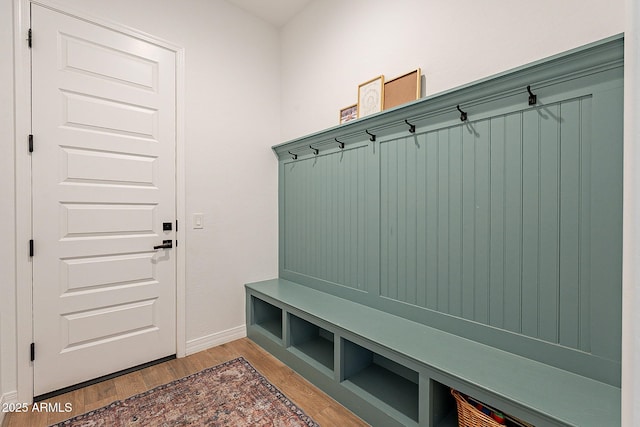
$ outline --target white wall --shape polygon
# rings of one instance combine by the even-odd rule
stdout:
[[[356,102],[358,85],[382,73],[388,80],[420,66],[426,78],[426,94],[430,95],[451,88],[624,31],[624,0],[599,1],[567,0],[542,0],[531,2],[499,0],[469,0],[447,1],[397,0],[392,2],[381,0],[322,0],[313,2],[281,30],[282,60],[282,136],[287,140],[338,124],[338,110]]]
[[[180,234],[187,237],[186,284],[187,342],[205,345],[227,335],[228,329],[243,334],[244,316],[244,282],[277,277],[277,162],[269,147],[279,141],[279,51],[278,30],[222,0],[57,0],[57,4],[135,29],[185,47],[185,73],[186,211],[189,218],[194,212],[205,213],[205,229],[195,230],[188,224],[180,224]],[[0,335],[2,385],[0,395],[16,390],[15,333],[15,282],[13,197],[14,179],[11,93],[13,89],[12,38],[12,0],[0,0],[0,98],[1,102],[0,121],[0,235],[4,241],[0,248],[0,302],[3,329]]]
[[[626,0],[625,63],[625,111],[624,216],[623,271],[623,319],[622,358],[622,426],[640,426],[640,312],[637,308],[640,304],[640,223],[638,219],[640,215],[640,170],[637,166],[640,161],[640,122],[636,119],[640,113],[640,22],[640,6],[636,0]]]
[[[0,62],[0,193],[0,262],[0,399],[15,390],[15,252],[14,199],[14,148],[13,79],[13,64],[10,59],[13,55],[13,39],[12,4],[11,0],[0,0],[0,54],[2,58]]]

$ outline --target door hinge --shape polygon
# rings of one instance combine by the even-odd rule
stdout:
[[[33,362],[35,359],[35,343],[31,343],[30,346],[30,360]]]
[[[28,36],[27,40],[28,42],[28,47],[31,48],[32,48],[32,29],[28,29]]]
[[[32,133],[29,135],[28,136],[28,144],[29,152],[32,153],[34,148],[33,142],[34,142]]]
[[[32,257],[34,256],[34,241],[32,238],[29,242],[29,256]]]

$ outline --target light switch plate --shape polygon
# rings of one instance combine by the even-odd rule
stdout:
[[[203,229],[204,227],[204,214],[202,213],[194,213],[193,216],[193,229]]]

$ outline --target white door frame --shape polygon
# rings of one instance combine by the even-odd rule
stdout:
[[[16,240],[16,252],[17,372],[17,402],[31,402],[33,398],[33,364],[30,360],[30,345],[33,339],[32,306],[33,297],[32,292],[32,262],[29,256],[29,239],[35,239],[37,256],[37,236],[32,236],[32,219],[31,156],[27,148],[27,138],[31,131],[30,51],[27,41],[27,36],[30,25],[30,5],[35,4],[147,41],[172,51],[176,54],[176,207],[177,219],[180,225],[176,238],[179,243],[176,249],[177,265],[176,276],[176,353],[178,357],[186,357],[186,260],[185,163],[184,124],[184,48],[128,27],[57,4],[54,0],[14,0],[14,13],[15,120],[16,222],[15,226]],[[34,34],[33,44],[37,43],[38,37],[37,30]],[[37,135],[35,135],[35,151],[37,154]]]

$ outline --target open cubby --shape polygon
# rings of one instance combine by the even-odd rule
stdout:
[[[417,422],[419,413],[419,373],[411,369],[348,340],[342,339],[342,380],[353,385],[409,418]]]
[[[252,324],[260,327],[275,337],[281,340],[283,335],[282,330],[282,309],[253,296],[252,297],[252,307],[253,313]]]
[[[457,409],[456,402],[451,393],[451,388],[434,380],[430,380],[429,384],[430,390],[430,400],[429,404],[430,408],[430,414],[431,420],[429,424],[435,427],[457,427],[458,425]]]
[[[334,334],[329,331],[292,314],[289,315],[290,346],[333,372],[334,366]]]

